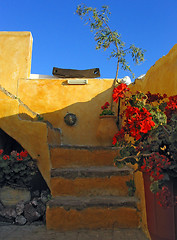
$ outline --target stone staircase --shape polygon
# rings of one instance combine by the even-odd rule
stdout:
[[[118,153],[120,149],[109,147],[90,147],[50,145],[50,152],[52,168],[51,171],[51,188],[52,198],[48,203],[46,214],[46,223],[47,229],[61,230],[93,229],[97,229],[101,228],[105,229],[122,228],[138,228],[140,220],[139,213],[137,209],[137,198],[128,196],[128,188],[125,182],[132,179],[132,170],[127,167],[120,169],[113,166],[113,159]]]

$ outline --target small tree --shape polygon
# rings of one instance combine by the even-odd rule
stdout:
[[[117,66],[116,71],[115,82],[117,81],[119,68],[121,67],[123,70],[130,71],[134,79],[134,75],[126,59],[126,58],[128,54],[132,56],[133,61],[137,64],[144,61],[144,54],[145,50],[139,48],[132,44],[127,48],[125,42],[122,41],[121,36],[116,30],[112,31],[108,23],[109,21],[110,12],[108,8],[108,6],[102,6],[102,8],[99,12],[96,8],[88,7],[84,4],[82,4],[77,6],[77,8],[76,12],[80,17],[82,19],[88,24],[90,25],[91,32],[94,32],[96,44],[96,48],[97,50],[101,49],[101,48],[105,50],[112,46],[111,55],[110,53],[110,58],[116,58],[117,60]]]
[[[101,49],[106,50],[110,47],[112,47],[110,58],[116,58],[117,60],[116,74],[115,77],[113,87],[115,87],[117,82],[119,69],[121,67],[124,71],[129,71],[132,75],[134,79],[134,74],[131,69],[126,59],[127,55],[131,56],[133,61],[137,64],[144,61],[144,54],[145,50],[142,49],[137,47],[136,48],[134,44],[131,44],[127,49],[125,42],[122,41],[121,36],[116,30],[112,31],[108,23],[109,21],[110,12],[108,6],[102,6],[102,8],[99,12],[96,8],[88,7],[84,4],[82,4],[77,6],[77,8],[76,12],[80,17],[82,19],[88,24],[90,25],[91,32],[94,32],[95,40],[97,44],[96,43],[96,48],[97,50]],[[118,106],[118,114],[117,125],[119,128],[120,101],[120,98],[119,97]],[[112,111],[113,103],[113,99],[111,99],[111,109]]]

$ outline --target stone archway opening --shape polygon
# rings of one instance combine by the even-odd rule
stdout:
[[[13,151],[21,152],[25,149],[14,139],[10,136],[4,131],[0,128],[0,149],[3,149],[3,152],[8,155]],[[48,187],[46,183],[39,170],[38,170],[36,174],[33,178],[31,184],[31,191],[33,192],[37,190],[41,191],[44,190],[48,189]]]
[[[0,149],[3,149],[4,153],[8,155],[14,150],[18,152],[22,151],[23,149],[23,148],[16,140],[11,137],[4,131],[0,128]]]
[[[23,225],[27,223],[33,223],[31,222],[41,221],[45,223],[45,218],[46,204],[49,199],[50,195],[50,190],[47,185],[38,168],[37,169],[36,173],[32,178],[28,191],[30,192],[30,196],[28,200],[24,201],[16,202],[14,206],[14,204],[10,205],[5,205],[5,204],[2,200],[2,190],[4,186],[9,188],[9,185],[6,186],[6,184],[1,186],[2,188],[0,193],[0,222],[8,222],[14,224]],[[25,149],[14,139],[1,129],[0,130],[0,149],[3,149],[3,154],[10,155],[12,151],[15,151],[19,153]],[[7,198],[9,202],[9,197],[7,192]]]

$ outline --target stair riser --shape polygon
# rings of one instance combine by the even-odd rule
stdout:
[[[46,225],[47,229],[50,229],[64,231],[68,230],[89,229],[98,229],[102,228],[106,229],[121,228],[137,228],[139,225],[139,216],[136,209],[133,208],[123,207],[113,209],[109,208],[89,208],[79,211],[72,209],[67,211],[62,207],[53,207],[51,208],[47,207],[46,216]]]
[[[69,179],[59,178],[59,177],[51,179],[51,190],[52,196],[65,196],[69,195],[76,196],[96,196],[100,195],[105,196],[103,195],[122,196],[127,196],[128,194],[128,188],[126,184],[126,181],[128,181],[133,177],[130,175],[126,176],[115,176],[108,178],[83,178]]]
[[[61,144],[61,135],[59,129],[55,129],[48,127],[48,131],[47,136],[48,144]]]
[[[51,148],[50,153],[51,151],[51,156],[52,168],[68,167],[87,166],[113,166],[113,161],[115,157],[119,154],[119,150],[91,150],[93,151],[86,149],[75,149],[55,148]]]

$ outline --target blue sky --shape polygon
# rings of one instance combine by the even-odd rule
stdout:
[[[130,60],[130,65],[136,77],[146,73],[151,66],[160,58],[168,53],[171,48],[177,43],[177,0],[123,0],[68,0],[0,0],[0,31],[31,31],[33,38],[32,67],[31,73],[51,75],[53,67],[77,69],[86,69],[100,67],[101,78],[115,78],[116,64],[114,59],[108,61],[109,51],[96,50],[93,33],[91,33],[88,26],[75,14],[74,13],[78,4],[82,3],[100,9],[102,5],[108,5],[111,12],[110,21],[110,25],[113,30],[117,30],[122,36],[122,40],[128,45],[133,43],[135,46],[140,47],[146,50],[145,57],[146,61],[140,65],[136,66]],[[130,74],[123,71],[119,71],[119,79]]]

